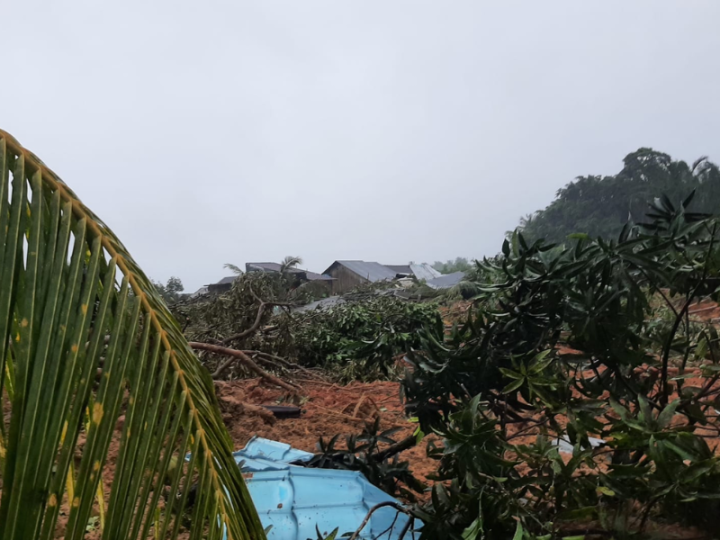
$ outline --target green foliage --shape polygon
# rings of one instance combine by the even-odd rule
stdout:
[[[407,461],[399,461],[397,454],[387,455],[387,448],[397,442],[391,437],[400,430],[395,428],[380,432],[379,417],[372,423],[367,423],[360,434],[346,437],[344,450],[336,447],[340,435],[336,435],[327,442],[321,437],[318,443],[319,453],[306,462],[300,462],[296,464],[311,468],[360,471],[369,482],[391,495],[399,494],[410,500],[416,499],[412,492],[421,493],[425,488],[424,484],[414,477],[409,470]]]
[[[694,524],[713,530],[720,505],[720,466],[703,435],[720,431],[716,410],[720,370],[717,334],[710,324],[691,323],[687,311],[714,278],[717,220],[688,211],[692,196],[676,207],[665,196],[653,203],[648,225],[623,228],[615,242],[576,235],[573,246],[564,247],[529,241],[519,232],[503,243],[501,258],[480,263],[484,270],[477,273],[479,298],[465,323],[445,334],[436,330],[420,332],[421,345],[407,355],[412,364],[403,383],[407,410],[419,418],[422,430],[440,433],[444,444],[431,452],[439,461],[438,479],[430,502],[415,509],[425,523],[423,538],[508,538],[520,523],[525,538],[574,534],[598,526],[620,537],[643,531],[653,511],[662,510],[665,519],[695,518]],[[572,448],[572,454],[564,459],[557,446],[560,439]],[[685,383],[689,369],[703,382],[695,387]],[[559,354],[560,343],[573,347],[573,354]],[[667,312],[658,315],[660,301]],[[598,445],[591,444],[592,438],[604,440]]]
[[[418,331],[424,327],[442,325],[437,305],[417,303],[385,295],[374,288],[347,295],[348,301],[325,310],[294,312],[291,308],[297,304],[290,301],[300,296],[298,291],[289,291],[282,273],[252,272],[238,276],[229,292],[174,306],[177,318],[189,321],[184,333],[191,341],[210,342],[222,342],[237,349],[259,351],[272,355],[290,359],[306,367],[322,367],[343,380],[373,380],[397,375],[397,360],[399,355],[419,344]],[[218,357],[211,355],[202,359],[211,371],[215,369]],[[227,373],[240,374],[232,369]],[[243,368],[235,365],[234,370]]]
[[[454,260],[449,260],[444,263],[440,261],[437,261],[431,266],[436,270],[443,274],[449,274],[462,271],[465,272],[472,270],[474,264],[466,258],[458,257]]]
[[[278,275],[260,272],[255,272],[241,275],[236,279],[230,291],[224,294],[212,296],[194,302],[190,302],[177,308],[190,322],[185,334],[193,341],[211,342],[218,341],[241,332],[253,326],[258,316],[258,312],[261,302],[275,302],[287,294]],[[272,316],[272,309],[266,309],[260,315],[260,326],[267,325]],[[236,346],[247,346],[247,340],[236,342]],[[248,336],[248,340],[255,338],[254,334]]]
[[[302,258],[297,256],[286,256],[280,264],[281,268],[280,273],[284,273],[293,268],[294,268],[303,263]]]
[[[250,272],[251,276],[258,274],[265,274],[272,284],[271,296],[259,296],[264,302],[286,302],[298,305],[302,305],[326,297],[329,289],[321,283],[304,281],[300,280],[294,269],[302,263],[302,258],[294,256],[286,256],[280,264],[279,272]],[[232,271],[239,276],[244,276],[245,272],[238,266],[227,262],[223,267]]]
[[[153,285],[162,298],[168,304],[176,303],[182,296],[182,292],[185,291],[181,279],[174,276],[169,278],[165,285],[159,282],[152,282]]]
[[[693,207],[700,212],[716,212],[720,204],[720,171],[716,165],[702,157],[691,166],[682,161],[674,161],[666,154],[647,148],[642,148],[625,157],[623,169],[614,176],[588,176],[580,177],[557,192],[557,197],[548,207],[522,219],[520,227],[527,239],[544,239],[551,242],[564,242],[569,234],[579,232],[586,233],[592,237],[615,238],[627,220],[638,221],[642,219],[648,204],[661,194],[665,194],[672,200],[679,200],[694,189],[697,193]]]
[[[395,375],[396,360],[399,355],[420,345],[419,331],[426,327],[442,329],[442,320],[436,305],[411,302],[393,297],[381,296],[359,301],[347,302],[319,312],[307,312],[301,316],[295,315],[296,320],[293,335],[296,358],[302,364],[309,367],[320,366],[339,372],[344,379],[370,379]]]
[[[232,453],[232,444],[219,412],[210,378],[197,361],[160,295],[112,231],[46,166],[5,132],[0,131],[0,280],[0,492],[0,539],[17,540],[58,538],[56,528],[61,510],[66,512],[65,527],[58,529],[64,538],[82,539],[89,528],[105,525],[102,536],[120,539],[149,538],[152,526],[158,538],[226,536],[237,540],[263,538],[263,530]],[[105,513],[96,521],[91,519],[95,502],[107,487],[100,484],[111,460],[113,476]],[[191,484],[197,485],[196,504],[190,509],[188,496]],[[192,510],[190,530],[185,530],[181,515]],[[110,443],[117,432],[120,445],[110,458]],[[177,502],[168,506],[160,497]],[[124,421],[116,432],[121,415]]]
[[[316,525],[316,539],[309,538],[306,540],[336,540],[339,533],[339,528],[336,528],[327,535],[323,534]],[[344,536],[349,536],[349,534],[345,534]]]
[[[237,275],[243,275],[245,272],[238,266],[234,264],[230,263],[225,263],[223,268],[230,270]]]

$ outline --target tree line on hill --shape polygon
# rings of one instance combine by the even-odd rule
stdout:
[[[564,242],[569,234],[584,233],[591,237],[616,238],[626,222],[643,223],[649,204],[664,194],[670,201],[683,201],[694,189],[695,193],[691,209],[695,212],[715,214],[720,206],[720,168],[705,157],[700,158],[690,165],[683,160],[673,160],[670,155],[648,148],[641,148],[624,158],[622,170],[615,175],[605,176],[594,175],[580,176],[556,192],[556,199],[545,208],[522,218],[519,227],[527,239],[532,240],[543,238],[549,242]]]

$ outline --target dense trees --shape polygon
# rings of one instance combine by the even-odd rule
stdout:
[[[542,238],[553,242],[564,241],[568,234],[582,232],[594,237],[615,238],[628,220],[639,222],[643,220],[649,203],[664,194],[672,201],[681,200],[693,190],[697,190],[692,211],[715,213],[720,206],[720,171],[716,165],[703,157],[690,166],[685,161],[675,161],[667,154],[648,148],[641,148],[625,157],[623,169],[615,176],[581,176],[557,192],[557,198],[546,208],[521,219],[520,227],[527,238],[536,239]]]
[[[436,270],[444,274],[448,274],[461,271],[466,272],[472,269],[473,265],[467,258],[458,257],[454,260],[449,260],[444,263],[440,261],[437,261],[431,266]]]
[[[167,303],[175,302],[180,299],[184,290],[184,287],[180,278],[173,276],[168,279],[167,284],[163,284],[160,282],[152,282],[158,292]]]

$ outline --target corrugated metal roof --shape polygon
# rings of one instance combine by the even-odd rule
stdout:
[[[321,280],[326,281],[331,281],[335,279],[330,276],[323,274],[318,274],[313,272],[307,271],[306,272],[306,276],[309,282],[310,281],[317,281]]]
[[[397,274],[403,274],[408,275],[412,274],[411,266],[409,265],[383,265],[392,270]]]
[[[363,278],[373,282],[387,280],[391,280],[396,277],[396,273],[389,268],[376,262],[369,262],[356,260],[354,261],[345,260],[343,261],[336,261],[332,264],[340,264]]]
[[[359,472],[310,468],[289,464],[293,461],[305,461],[313,457],[310,453],[295,449],[289,445],[275,441],[254,437],[245,448],[234,454],[235,460],[240,464],[251,496],[263,526],[272,526],[268,534],[268,540],[304,540],[316,537],[316,526],[325,536],[338,526],[340,535],[357,530],[371,508],[381,502],[396,500],[370,483]],[[375,511],[360,536],[364,540],[397,540],[409,517],[404,514],[397,514],[396,510],[386,507]]]
[[[307,461],[313,457],[312,453],[296,449],[285,443],[280,442],[254,436],[242,450],[238,451],[233,454],[237,463],[243,461],[242,470],[252,472],[270,469],[287,469],[290,462],[301,461]]]
[[[202,295],[207,294],[209,291],[207,284],[190,295],[191,298],[195,298]]]
[[[441,289],[450,288],[456,285],[464,279],[465,273],[463,272],[455,272],[455,273],[443,275],[441,276],[427,281],[426,284],[430,287],[434,289]]]
[[[265,262],[260,262],[256,263],[246,263],[246,271],[250,272],[254,270],[276,272],[280,272],[281,266],[279,263]],[[288,271],[291,272],[298,270],[294,268],[289,268]]]
[[[218,282],[213,285],[215,285],[232,284],[238,276],[234,275],[235,276],[230,276],[223,278]]]
[[[428,281],[442,276],[442,274],[436,270],[426,263],[420,264],[413,264],[409,265],[411,271],[414,276],[419,280],[424,280]]]
[[[280,272],[282,267],[280,263],[246,263],[246,271],[249,272],[255,271],[276,272]],[[323,280],[325,281],[334,279],[329,276],[293,267],[286,270],[288,273],[305,274],[307,281],[314,281]]]

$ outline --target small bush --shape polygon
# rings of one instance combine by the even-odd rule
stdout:
[[[436,305],[411,302],[393,297],[374,297],[366,300],[341,304],[325,311],[307,313],[297,320],[293,330],[295,353],[300,364],[311,367],[320,366],[340,374],[347,380],[357,379],[364,380],[394,376],[397,372],[396,361],[398,356],[421,345],[419,331],[425,328],[433,328],[437,331],[442,331],[442,320]]]

